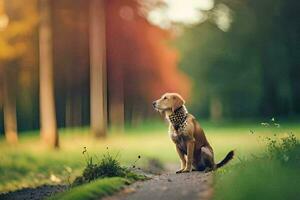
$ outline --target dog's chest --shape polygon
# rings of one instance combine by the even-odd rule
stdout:
[[[177,131],[174,130],[170,132],[170,136],[172,140],[180,150],[181,150],[185,153],[186,153],[187,145],[187,141],[189,140],[189,136],[188,135],[184,133],[180,133]]]

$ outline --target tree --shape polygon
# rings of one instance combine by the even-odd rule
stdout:
[[[40,15],[39,38],[40,62],[40,113],[41,133],[42,139],[48,144],[52,147],[57,148],[59,147],[59,141],[56,122],[55,101],[54,97],[53,74],[53,66],[52,43],[51,16],[50,0],[40,0]]]
[[[29,3],[16,0],[10,0],[8,1],[0,0],[0,72],[2,88],[4,118],[5,134],[6,138],[9,143],[15,143],[18,141],[16,112],[16,92],[18,84],[18,70],[26,54],[27,50],[32,44],[30,39],[34,33],[33,29],[36,24],[37,17],[35,12],[36,1],[33,0]]]
[[[216,0],[214,9],[210,13],[207,21],[187,29],[183,35],[177,42],[182,54],[182,67],[195,81],[194,93],[198,102],[194,102],[193,107],[201,115],[210,115],[208,107],[216,108],[214,104],[218,104],[223,109],[223,117],[236,118],[242,117],[283,116],[299,113],[299,91],[300,85],[298,80],[300,72],[298,67],[299,39],[296,35],[300,31],[297,22],[299,3],[291,0],[269,0],[261,1],[257,0],[240,2],[233,0]],[[224,29],[224,22],[231,22],[228,29]]]
[[[104,0],[91,0],[90,3],[90,90],[91,100],[90,104],[91,120],[91,126],[93,134],[97,137],[106,137],[107,117],[107,100],[106,67],[105,63],[106,59],[105,46],[105,5]]]
[[[16,109],[16,83],[9,78],[13,77],[17,70],[12,67],[13,68],[6,68],[3,77],[3,105],[4,114],[5,130],[5,136],[8,143],[10,143],[14,144],[18,142],[17,126]]]
[[[141,15],[141,7],[137,1],[133,0],[110,0],[107,4],[107,54],[109,101],[110,106],[115,114],[109,113],[109,115],[115,117],[113,123],[118,120],[122,122],[122,119],[135,124],[154,114],[151,102],[167,91],[172,91],[180,93],[188,99],[190,86],[188,77],[178,69],[178,53],[175,49],[171,47],[170,41],[173,38],[170,32],[153,25],[147,21],[146,17]]]

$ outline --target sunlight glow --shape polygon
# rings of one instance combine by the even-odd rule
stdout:
[[[7,27],[9,23],[9,19],[7,15],[1,15],[0,18],[0,31],[2,31]]]
[[[232,22],[231,12],[229,8],[224,4],[219,4],[216,6],[215,13],[215,21],[219,29],[220,29],[225,32],[228,31]]]
[[[9,18],[5,12],[5,8],[4,1],[2,0],[0,0],[0,31],[3,31],[8,26],[9,22]]]
[[[178,23],[187,24],[189,25],[198,23],[204,20],[206,16],[200,11],[206,11],[212,9],[214,5],[214,1],[212,0],[164,0],[167,6],[155,9],[149,13],[148,18],[150,22],[163,28],[169,28],[169,25],[170,27],[172,23]]]

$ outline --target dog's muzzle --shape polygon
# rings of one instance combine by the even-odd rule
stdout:
[[[153,101],[152,104],[154,110],[160,112],[161,112],[161,108],[160,110],[157,106],[157,101]]]
[[[155,110],[156,108],[157,110],[156,105],[157,104],[156,101],[154,101],[153,100],[152,105]]]

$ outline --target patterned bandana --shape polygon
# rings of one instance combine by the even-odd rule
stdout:
[[[169,120],[173,126],[176,131],[180,130],[184,130],[185,126],[186,128],[187,122],[186,122],[188,111],[187,113],[187,108],[186,110],[185,106],[182,106],[180,107],[174,111],[171,115],[168,116]]]

